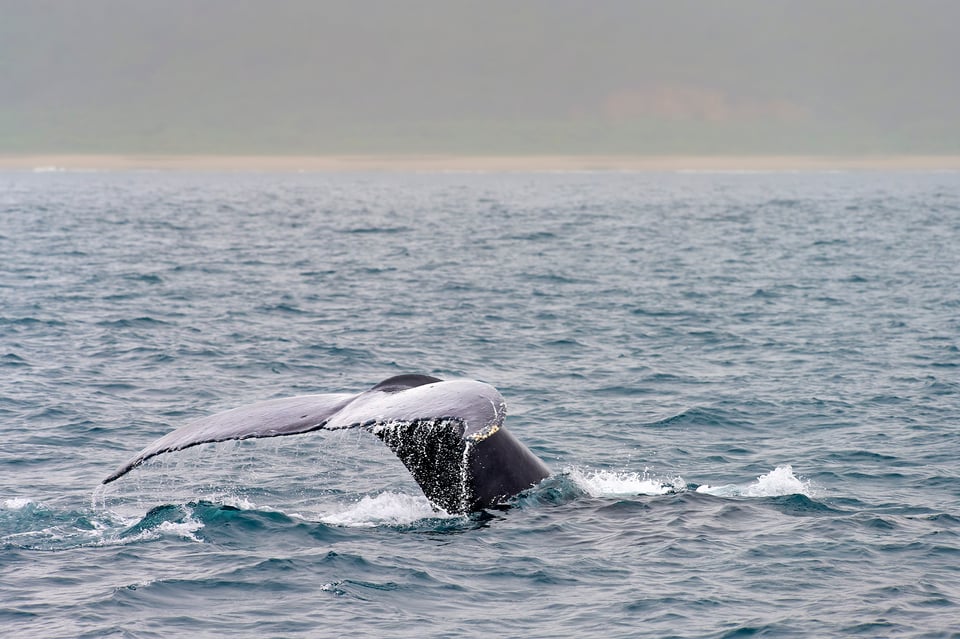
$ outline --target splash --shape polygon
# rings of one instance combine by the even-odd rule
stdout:
[[[602,470],[588,472],[578,468],[572,468],[566,472],[570,479],[582,490],[591,497],[621,496],[628,495],[661,495],[671,493],[680,492],[686,489],[686,484],[682,478],[678,477],[666,482],[654,477],[646,470],[642,473],[632,472],[618,472]]]
[[[365,496],[342,511],[322,516],[321,521],[327,524],[350,527],[400,526],[407,525],[426,519],[453,519],[461,517],[435,510],[424,496],[418,496],[389,492],[385,492],[374,496]]]
[[[778,466],[767,474],[758,476],[755,482],[747,485],[737,485],[733,484],[720,486],[701,485],[696,489],[698,493],[704,493],[716,496],[729,497],[772,497],[799,494],[809,497],[813,496],[810,482],[797,477],[794,473],[791,465]]]

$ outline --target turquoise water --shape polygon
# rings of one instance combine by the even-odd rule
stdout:
[[[960,637],[960,174],[865,173],[739,174],[356,174],[2,173],[0,183],[0,624],[3,637],[259,637],[510,636],[543,637]],[[406,371],[493,383],[508,401],[508,427],[556,472],[507,507],[465,517],[434,511],[398,460],[377,439],[356,431],[208,445],[160,457],[106,488],[98,483],[143,446],[191,419],[255,401],[304,393],[357,392]]]

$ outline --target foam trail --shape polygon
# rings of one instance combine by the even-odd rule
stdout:
[[[703,493],[725,497],[771,497],[798,494],[812,497],[810,483],[799,478],[794,473],[791,465],[778,466],[767,474],[758,476],[755,482],[745,485],[738,485],[732,484],[720,486],[701,485],[696,489],[698,493]]]

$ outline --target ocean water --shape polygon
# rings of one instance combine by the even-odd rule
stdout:
[[[9,172],[0,174],[0,631],[2,637],[827,637],[960,637],[960,175],[953,173],[831,173],[281,174]],[[196,417],[263,399],[308,393],[358,391],[406,371],[493,383],[508,401],[507,427],[550,465],[555,474],[505,507],[463,517],[434,511],[398,460],[374,437],[355,431],[207,445],[157,458],[106,488],[99,481],[152,440]]]

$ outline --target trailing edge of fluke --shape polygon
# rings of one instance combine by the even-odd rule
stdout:
[[[471,380],[444,381],[430,376],[410,374],[392,377],[359,394],[316,394],[269,400],[215,414],[187,424],[152,443],[103,481],[104,485],[116,480],[154,456],[206,443],[301,434],[318,430],[360,428],[375,434],[399,457],[432,503],[450,513],[474,512],[502,502],[535,485],[551,474],[546,465],[504,427],[505,403],[499,392],[488,384]]]

